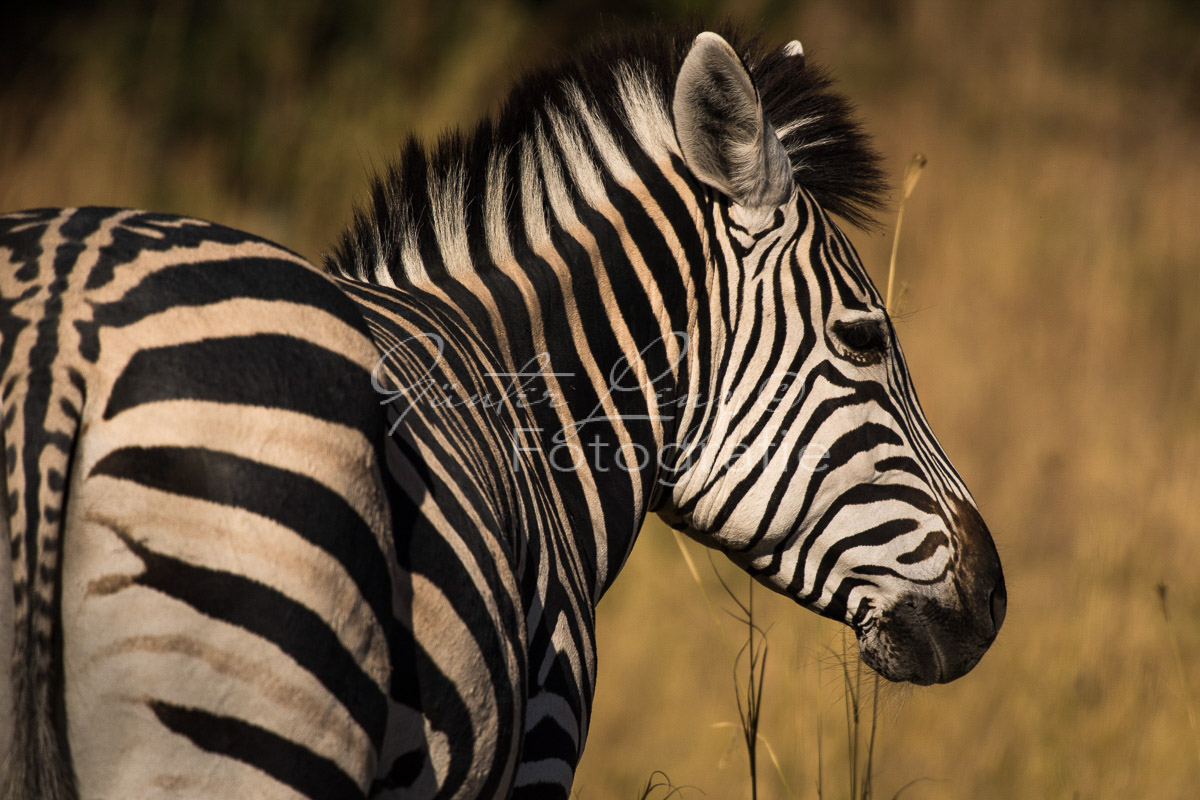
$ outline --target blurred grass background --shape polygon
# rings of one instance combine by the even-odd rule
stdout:
[[[350,219],[351,203],[409,130],[427,137],[488,112],[520,73],[600,31],[656,17],[733,15],[777,43],[798,36],[813,59],[833,68],[860,109],[897,182],[912,152],[925,152],[930,164],[908,207],[899,257],[901,336],[929,418],[984,510],[1004,561],[1011,606],[1002,636],[974,673],[944,688],[884,691],[873,795],[912,798],[1194,798],[1200,782],[1200,749],[1188,719],[1200,678],[1200,8],[1185,0],[1130,3],[1038,0],[926,0],[793,2],[716,0],[646,5],[629,0],[443,0],[256,3],[190,2],[18,3],[0,26],[0,208],[100,203],[188,213],[258,232],[316,259]],[[669,533],[650,523],[622,578],[600,607],[600,681],[590,739],[575,787],[583,800],[636,796],[654,769],[719,799],[749,797],[736,721],[731,652],[741,634],[731,625],[722,639]],[[761,796],[807,798],[848,797],[839,627],[760,591],[759,621],[771,627],[762,730],[779,759],[787,786],[765,766]],[[885,280],[889,236],[853,235],[877,281]],[[700,549],[688,544],[718,605],[726,606]],[[1170,630],[1155,591],[1169,585]],[[737,571],[717,565],[743,591]]]

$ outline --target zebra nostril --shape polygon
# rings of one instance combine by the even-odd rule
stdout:
[[[990,597],[990,608],[993,625],[993,630],[996,634],[1002,625],[1006,614],[1006,593],[1003,583],[992,589]]]

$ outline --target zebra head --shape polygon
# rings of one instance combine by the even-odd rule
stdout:
[[[690,366],[690,397],[678,422],[682,456],[669,478],[671,496],[662,515],[674,526],[724,552],[763,584],[855,629],[862,658],[885,678],[922,684],[951,681],[971,669],[994,639],[1005,615],[1006,595],[998,554],[974,502],[923,418],[888,312],[853,249],[806,186],[805,176],[829,167],[806,159],[821,148],[803,128],[823,113],[817,106],[807,118],[793,107],[775,129],[769,114],[787,101],[778,76],[790,69],[776,63],[761,97],[749,68],[723,38],[707,32],[696,38],[677,75],[672,111],[679,149],[709,234],[703,275],[697,275],[697,323]],[[795,61],[792,71],[805,69],[799,43],[792,42],[766,58]],[[878,177],[873,162],[861,168]]]

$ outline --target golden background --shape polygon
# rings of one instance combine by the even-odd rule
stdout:
[[[1192,798],[1200,795],[1200,733],[1194,728],[1200,677],[1200,26],[1196,3],[985,0],[664,3],[447,0],[259,3],[65,3],[9,13],[0,29],[0,209],[91,203],[141,207],[200,216],[257,232],[316,259],[350,219],[352,203],[410,130],[425,138],[488,113],[525,67],[546,62],[597,32],[657,17],[732,15],[776,43],[799,37],[811,59],[832,68],[860,110],[897,186],[911,153],[921,151],[930,162],[907,208],[899,256],[901,338],[931,424],[977,497],[1003,558],[1010,596],[1007,623],[992,650],[972,673],[952,685],[918,690],[882,687],[871,796],[914,798]],[[722,621],[718,628],[670,533],[651,522],[621,579],[599,608],[600,680],[590,738],[575,788],[583,800],[638,797],[656,769],[714,799],[750,797],[734,697],[733,655],[743,636],[700,548],[687,545]],[[770,630],[761,730],[780,767],[760,753],[759,797],[850,797],[841,627],[758,590],[756,619]],[[853,236],[878,283],[886,280],[892,213],[879,233]],[[864,749],[873,685],[864,675],[859,736]],[[747,582],[724,562],[721,572],[744,597]],[[1167,622],[1158,585],[1169,585]]]

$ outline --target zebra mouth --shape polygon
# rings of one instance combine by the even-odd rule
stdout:
[[[900,602],[890,610],[855,627],[861,659],[886,680],[924,685],[950,682],[969,672],[978,662],[995,637],[994,627],[983,632],[971,626],[969,618],[962,611],[946,609],[930,599],[910,597]]]
[[[861,658],[870,668],[889,681],[928,685],[952,680],[962,673],[948,671],[946,656],[921,608],[910,600],[899,604],[888,612],[862,620],[855,628]]]
[[[924,645],[914,647],[912,642],[900,646],[883,635],[878,634],[859,637],[859,654],[864,663],[886,680],[898,683],[906,682],[924,686],[945,681],[941,654],[931,640],[927,640]]]

